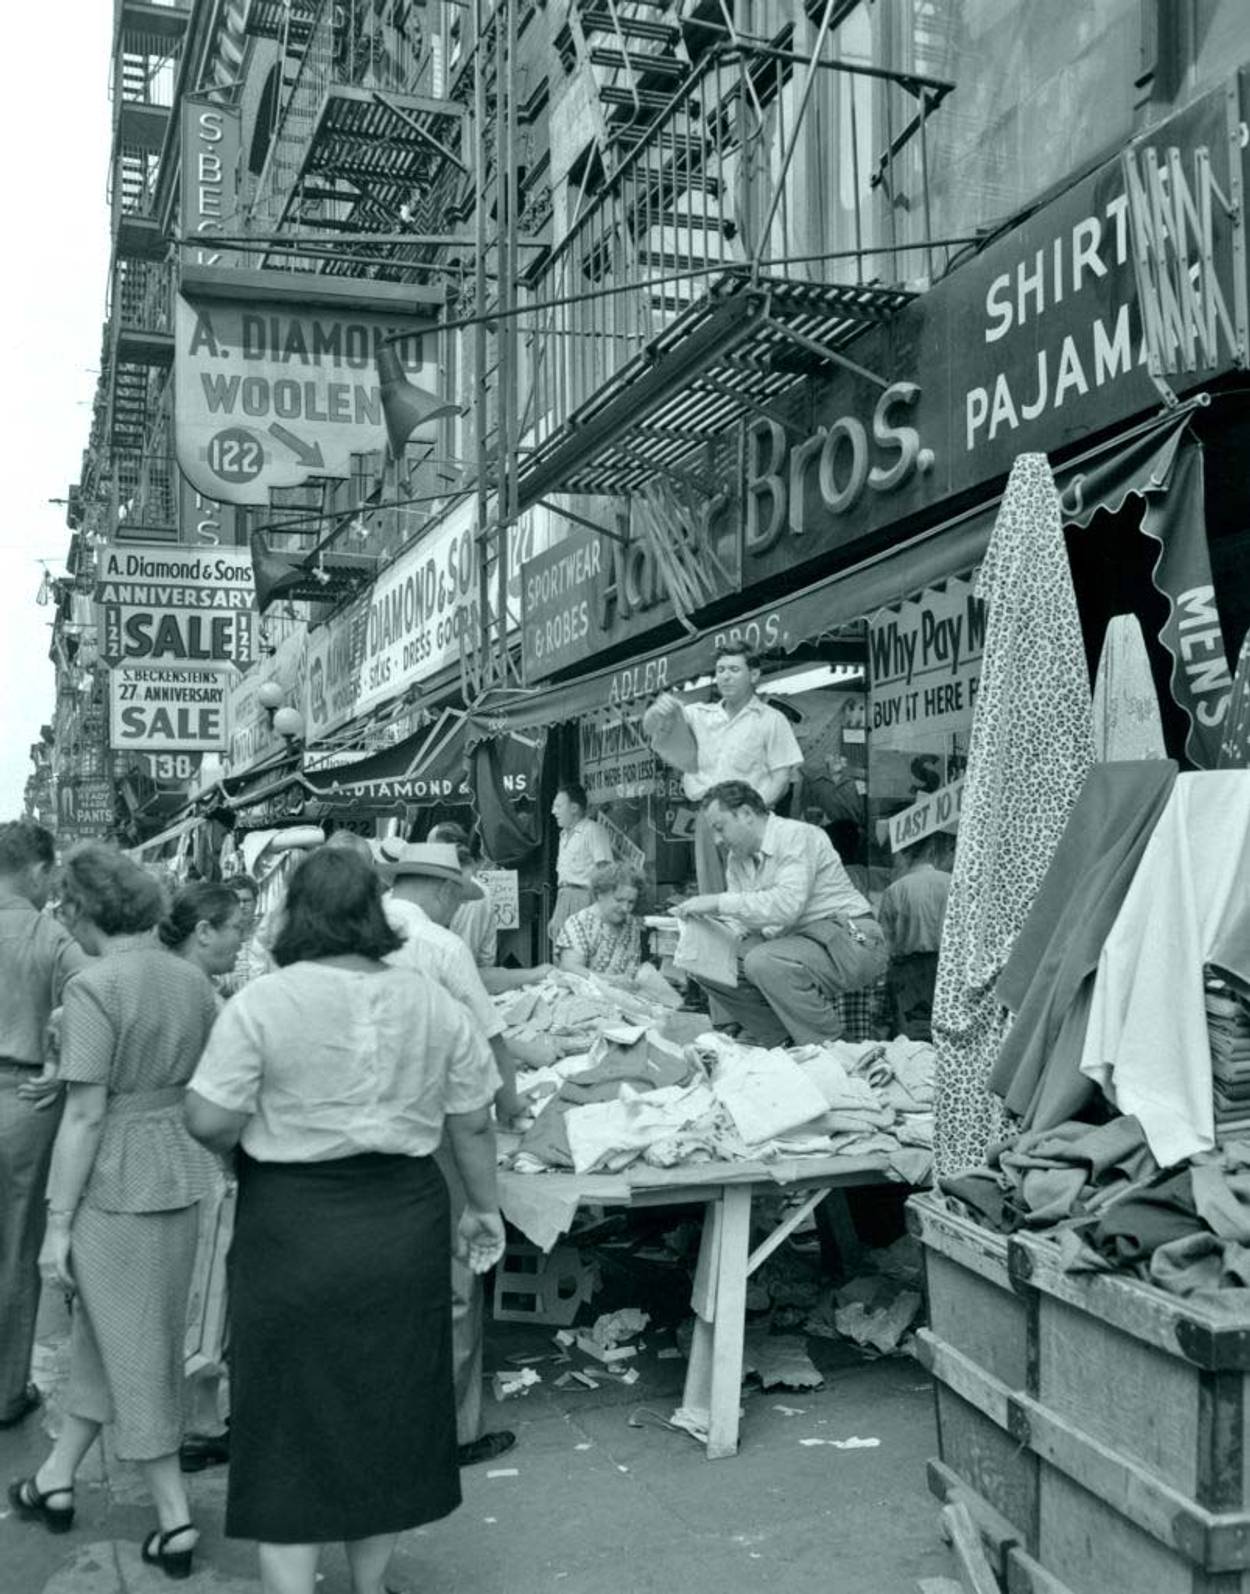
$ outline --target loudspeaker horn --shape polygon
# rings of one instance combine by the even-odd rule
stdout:
[[[263,613],[271,603],[285,596],[308,579],[307,572],[301,567],[273,553],[259,531],[253,531],[250,540],[250,549],[254,572],[255,591],[258,612]]]
[[[397,461],[402,461],[406,444],[414,429],[439,416],[461,413],[461,406],[416,386],[405,376],[395,349],[388,345],[379,350],[377,365],[381,402],[392,456]]]

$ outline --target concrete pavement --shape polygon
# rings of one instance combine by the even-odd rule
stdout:
[[[667,1416],[680,1394],[684,1363],[655,1355],[673,1335],[650,1335],[637,1384],[577,1392],[550,1387],[558,1368],[539,1366],[544,1382],[527,1396],[497,1404],[488,1391],[485,1424],[517,1431],[518,1446],[499,1461],[464,1471],[464,1505],[451,1518],[404,1536],[390,1579],[393,1588],[429,1594],[688,1594],[916,1594],[918,1578],[953,1574],[953,1561],[937,1534],[937,1506],[925,1490],[924,1461],[936,1451],[929,1383],[908,1358],[866,1362],[839,1344],[812,1338],[808,1348],[826,1378],[825,1389],[746,1393],[740,1455],[710,1464],[691,1438],[653,1425],[650,1413]],[[149,1594],[169,1586],[161,1573],[140,1564],[137,1545],[153,1523],[137,1471],[96,1450],[83,1470],[74,1532],[58,1539],[7,1514],[0,1521],[0,1594]],[[188,1594],[258,1594],[253,1547],[222,1538],[225,1471],[213,1468],[188,1480],[202,1540]],[[15,1432],[0,1433],[0,1478],[31,1472],[44,1453],[64,1360],[64,1321],[53,1317],[39,1346],[38,1378],[52,1389],[50,1408]],[[551,1330],[528,1325],[491,1325],[486,1366],[505,1367],[507,1355],[551,1350]],[[323,1557],[323,1594],[350,1594],[341,1549]],[[843,1448],[830,1442],[855,1438],[879,1443]]]

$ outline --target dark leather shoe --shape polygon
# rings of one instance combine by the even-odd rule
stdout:
[[[503,1430],[485,1433],[475,1440],[458,1446],[458,1466],[464,1467],[495,1459],[507,1453],[516,1444],[516,1435],[510,1431]]]
[[[29,1382],[23,1392],[20,1403],[16,1410],[0,1420],[0,1430],[15,1427],[21,1423],[42,1404],[42,1396],[34,1384]]]
[[[228,1464],[230,1458],[229,1445],[229,1435],[213,1436],[193,1434],[184,1439],[179,1449],[179,1466],[183,1473],[195,1473],[210,1466]]]

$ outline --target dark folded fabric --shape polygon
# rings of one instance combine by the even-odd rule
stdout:
[[[1204,1225],[1197,1212],[1189,1169],[1168,1175],[1152,1186],[1124,1197],[1107,1210],[1088,1236],[1090,1246],[1118,1268],[1127,1269],[1147,1262],[1159,1247],[1203,1230]]]
[[[1171,793],[1178,767],[1170,760],[1096,764],[1085,783],[997,987],[999,999],[1016,1015],[990,1076],[989,1084],[1026,1128],[1047,1128],[1079,1115],[1096,1090],[1079,1068],[1098,958],[1136,872],[1137,865]]]
[[[975,1170],[939,1180],[939,1188],[945,1194],[959,1201],[967,1208],[970,1215],[985,1228],[1002,1233],[1012,1233],[1020,1226],[1018,1216],[1008,1202],[1008,1194],[995,1174],[987,1170]]]

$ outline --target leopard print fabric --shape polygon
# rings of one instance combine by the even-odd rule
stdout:
[[[1006,1131],[1004,1109],[985,1083],[1012,1018],[997,1000],[996,985],[1094,757],[1088,673],[1054,481],[1045,455],[1025,453],[1015,460],[976,588],[988,605],[982,673],[973,718],[955,862],[940,953],[933,1020],[937,1060],[935,1160],[940,1175],[983,1164],[987,1146]]]

